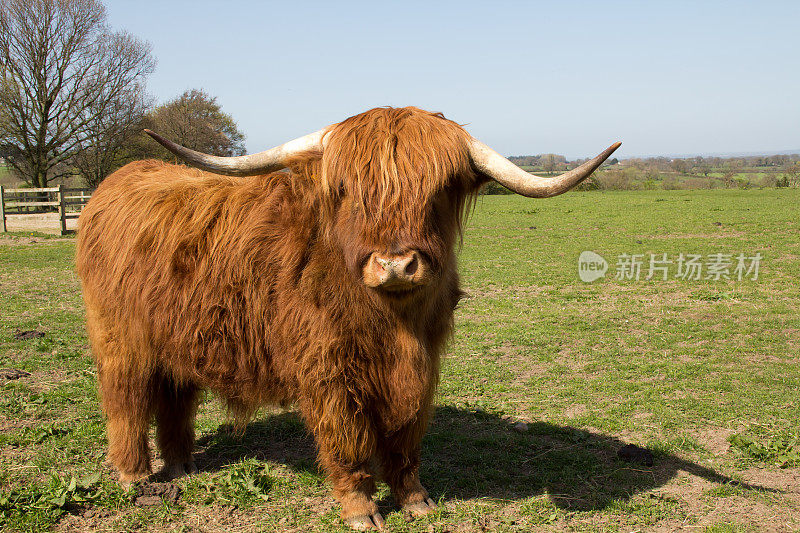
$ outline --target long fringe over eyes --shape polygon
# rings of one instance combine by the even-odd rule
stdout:
[[[469,135],[457,124],[444,118],[440,113],[432,113],[416,108],[387,108],[375,109],[350,118],[332,127],[328,142],[322,156],[320,177],[323,195],[329,200],[341,192],[353,199],[369,220],[378,221],[385,218],[386,213],[413,213],[419,216],[428,201],[454,178],[469,182],[457,184],[468,190],[475,182],[468,151]]]

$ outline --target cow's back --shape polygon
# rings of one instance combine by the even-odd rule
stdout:
[[[247,382],[255,381],[281,395],[271,369],[269,340],[263,333],[269,319],[265,288],[281,275],[281,263],[272,257],[293,240],[285,228],[287,196],[286,177],[231,178],[156,161],[139,161],[125,166],[104,180],[84,209],[79,220],[76,269],[82,281],[90,336],[94,345],[111,338],[144,367],[159,366],[178,377],[220,390],[226,396],[242,396],[245,392],[225,389],[242,380],[243,369],[250,373]]]
[[[233,179],[206,174],[193,169],[152,160],[132,162],[107,177],[99,186],[83,210],[78,222],[76,269],[83,282],[84,293],[96,307],[119,307],[118,302],[108,296],[119,297],[129,292],[125,286],[129,282],[137,284],[136,290],[168,281],[163,277],[174,278],[176,254],[200,229],[191,221],[197,217],[195,212],[212,186],[226,196],[234,186]],[[214,209],[210,203],[207,209]]]

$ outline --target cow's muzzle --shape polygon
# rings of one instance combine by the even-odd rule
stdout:
[[[398,254],[386,254],[375,252],[371,254],[363,270],[363,282],[369,287],[394,292],[405,292],[423,286],[429,281],[430,273],[430,267],[422,254],[414,250]]]

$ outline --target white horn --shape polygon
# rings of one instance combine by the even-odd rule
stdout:
[[[481,172],[516,193],[527,197],[540,198],[552,197],[564,193],[585,179],[609,157],[622,143],[616,142],[596,157],[576,168],[563,174],[549,178],[533,175],[523,170],[507,159],[480,141],[473,139],[470,146],[470,156],[475,167]]]
[[[325,135],[329,129],[326,128],[293,140],[281,145],[259,153],[249,155],[230,157],[215,156],[192,150],[177,144],[149,130],[143,130],[167,149],[192,166],[215,173],[237,176],[247,176],[272,172],[286,167],[286,162],[289,157],[300,152],[312,150],[323,150],[326,142]]]

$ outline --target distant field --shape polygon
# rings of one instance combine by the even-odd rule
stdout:
[[[761,190],[573,192],[551,200],[530,200],[515,196],[482,196],[468,225],[459,257],[467,296],[457,311],[457,330],[443,365],[435,419],[423,444],[422,479],[441,509],[431,516],[407,523],[382,486],[378,497],[390,531],[420,532],[547,531],[779,531],[800,529],[800,296],[799,189]],[[79,531],[344,531],[324,478],[315,467],[313,445],[295,414],[263,410],[241,438],[231,435],[217,400],[208,395],[198,414],[198,475],[175,483],[183,492],[177,500],[143,507],[117,485],[104,459],[105,439],[85,330],[79,284],[73,272],[73,240],[20,237],[0,239],[0,368],[25,370],[31,375],[0,383],[0,529]],[[619,256],[652,253],[675,261],[680,254],[762,254],[758,279],[676,280],[673,263],[667,280],[614,280]],[[588,285],[578,279],[578,255],[591,249],[610,263],[606,277]],[[654,464],[620,461],[616,452],[629,443],[650,449]],[[45,331],[43,338],[13,340],[15,329]]]

